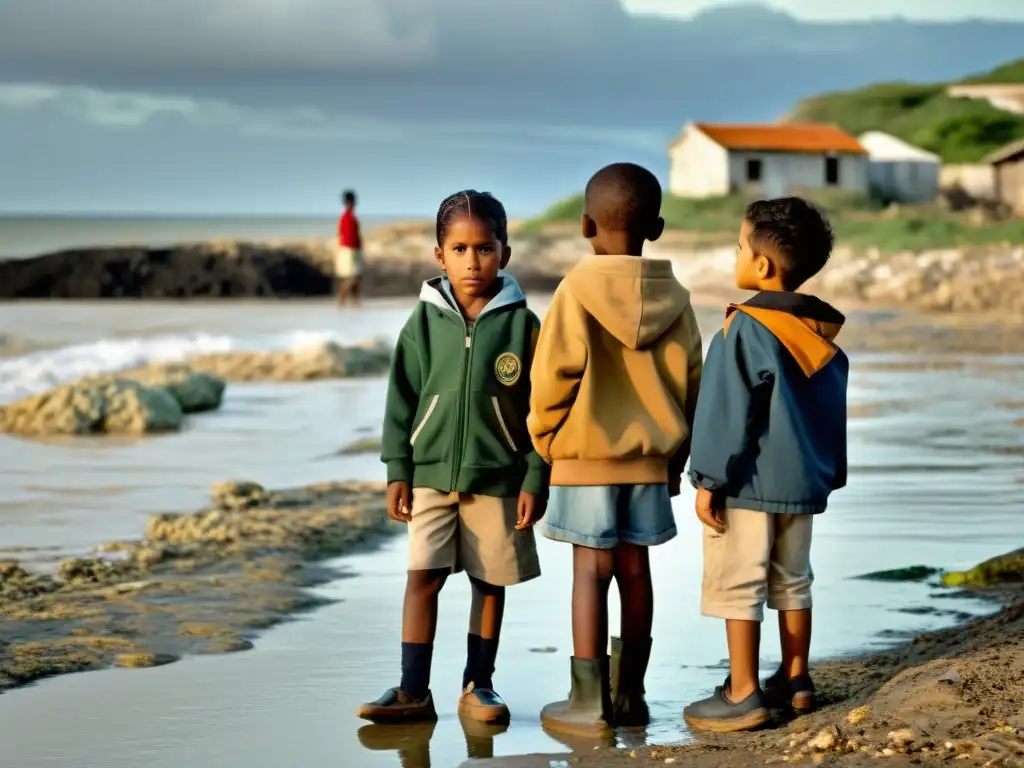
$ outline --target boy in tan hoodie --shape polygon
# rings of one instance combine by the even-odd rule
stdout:
[[[585,257],[566,276],[557,289],[542,324],[531,372],[531,412],[527,423],[536,451],[552,466],[546,537],[574,545],[572,686],[568,700],[545,706],[541,715],[543,725],[551,730],[581,734],[598,734],[614,726],[646,726],[649,716],[642,684],[650,656],[653,598],[648,549],[677,535],[669,497],[677,494],[690,446],[689,439],[702,368],[701,340],[688,292],[675,279],[670,261],[642,258],[644,243],[662,235],[661,187],[654,175],[638,165],[619,163],[600,170],[587,184],[582,229],[596,255]],[[608,657],[608,591],[613,577],[619,585],[622,641],[613,638],[611,664]]]

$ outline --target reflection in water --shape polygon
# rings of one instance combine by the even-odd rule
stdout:
[[[284,765],[390,768],[429,765],[452,768],[469,759],[593,749],[595,742],[568,744],[541,730],[539,710],[568,691],[570,548],[538,541],[544,577],[510,591],[495,684],[513,712],[507,732],[464,727],[457,717],[469,596],[466,579],[451,579],[442,596],[433,683],[440,721],[430,726],[361,726],[353,711],[364,698],[395,682],[399,672],[400,618],[405,581],[405,542],[397,537],[376,551],[336,562],[353,576],[315,590],[331,604],[258,636],[253,652],[191,659],[155,670],[64,676],[0,697],[1,764],[27,768],[56,766],[274,768]],[[851,480],[816,526],[814,555],[817,580],[814,653],[819,658],[886,643],[980,609],[972,600],[936,600],[936,587],[926,582],[881,584],[853,578],[869,572],[910,566],[969,567],[1024,537],[1021,430],[1014,422],[1024,416],[1021,369],[976,366],[938,372],[861,364],[890,358],[854,356],[851,401],[865,416],[850,422]],[[149,512],[195,509],[204,503],[210,482],[249,477],[274,488],[344,478],[383,479],[376,456],[336,455],[339,449],[362,436],[378,434],[385,389],[373,381],[231,386],[223,411],[193,420],[188,431],[130,446],[98,441],[53,446],[0,438],[0,539],[5,547],[36,548],[12,554],[39,567],[52,567],[51,556],[84,553],[101,541],[139,536]],[[675,505],[679,538],[651,553],[656,595],[654,646],[646,687],[653,721],[646,731],[617,734],[619,747],[687,740],[680,716],[683,705],[722,683],[725,643],[720,623],[699,616],[700,529],[692,513],[693,495],[686,489]],[[146,323],[227,333],[321,327],[325,310],[312,304],[232,305],[77,305],[67,313],[7,307],[25,327],[45,328],[44,316],[65,319],[60,333],[105,333],[96,324],[136,335],[147,333]],[[397,333],[408,310],[379,308],[335,316],[357,337]],[[766,631],[764,670],[779,662],[777,641]],[[614,589],[610,609],[618,614]]]

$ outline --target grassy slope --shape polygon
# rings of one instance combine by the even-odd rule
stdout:
[[[851,91],[826,94],[801,102],[790,119],[835,123],[856,135],[872,129],[883,130],[940,155],[945,162],[975,162],[994,149],[1024,136],[1024,116],[1013,115],[976,100],[953,99],[945,95],[946,84],[885,83]],[[934,208],[909,209],[896,217],[881,217],[872,203],[858,197],[809,195],[830,211],[840,243],[858,248],[877,247],[883,250],[922,249],[1005,242],[1024,243],[1024,221],[1016,220],[974,226],[962,216],[946,213]],[[740,196],[695,200],[669,196],[665,198],[662,212],[668,228],[726,236],[737,228],[747,201]],[[578,220],[584,207],[581,193],[553,205],[540,216],[525,223],[519,231],[526,233],[536,232],[548,224]],[[1024,83],[1024,59],[1004,64],[991,72],[967,78],[963,82]]]
[[[945,94],[946,84],[883,83],[851,91],[828,93],[800,102],[790,117],[794,120],[834,123],[855,134],[874,129],[884,131],[937,154],[947,163],[964,163],[977,162],[990,152],[1014,140],[1024,137],[1024,116],[1007,113],[983,101],[951,98]],[[1024,58],[1003,65],[988,73],[967,78],[964,82],[1024,83]]]
[[[932,207],[917,209],[909,208],[895,217],[882,216],[868,201],[855,196],[808,195],[827,208],[835,227],[839,245],[862,249],[876,247],[883,251],[920,250],[995,243],[1024,243],[1024,220],[1019,219],[974,226],[963,215],[949,214]],[[728,239],[737,231],[747,202],[742,196],[733,196],[696,200],[666,195],[661,212],[668,228],[718,236],[708,238],[708,242]],[[539,216],[523,224],[519,232],[525,234],[536,233],[548,225],[580,220],[583,209],[583,196],[578,194],[555,204]]]

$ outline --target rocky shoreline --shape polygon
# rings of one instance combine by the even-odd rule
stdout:
[[[272,492],[250,481],[215,485],[209,506],[191,514],[163,514],[150,517],[143,540],[110,543],[97,549],[104,554],[93,558],[71,558],[60,563],[54,576],[27,572],[15,561],[0,561],[0,693],[49,676],[112,667],[148,667],[172,662],[184,655],[234,652],[249,649],[256,632],[325,603],[307,588],[337,578],[338,572],[322,565],[323,560],[347,553],[399,528],[386,518],[383,485],[370,483],[328,483]]]
[[[153,363],[139,368],[79,379],[0,407],[0,433],[34,437],[107,434],[136,435],[176,431],[182,428],[186,415],[219,409],[228,382],[293,382],[383,375],[388,369],[392,355],[391,345],[377,342],[344,347],[333,341],[293,350],[269,351],[236,351],[192,356],[179,363]]]
[[[330,245],[321,242],[255,243],[225,241],[156,248],[130,246],[64,251],[26,259],[0,261],[0,300],[144,298],[185,299],[328,296],[333,292],[333,254]],[[995,313],[1018,321],[1024,314],[1024,244],[952,247],[937,250],[884,253],[877,249],[858,251],[839,245],[827,269],[807,288],[833,300],[942,313]],[[435,275],[433,224],[416,221],[372,231],[366,241],[367,268],[363,289],[366,297],[400,297],[416,295],[423,280]],[[509,268],[527,291],[549,292],[588,248],[574,226],[552,225],[538,232],[512,233],[513,258]],[[720,245],[688,231],[671,231],[648,249],[651,256],[673,258],[680,278],[694,293],[727,289],[732,284],[733,238],[719,237]]]

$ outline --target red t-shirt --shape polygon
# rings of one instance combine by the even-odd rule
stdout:
[[[361,247],[361,240],[358,220],[352,210],[346,210],[340,218],[338,228],[338,240],[341,247],[357,249]]]

